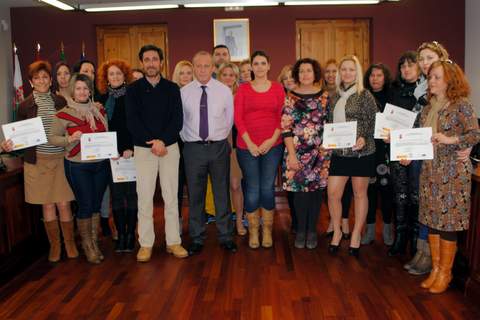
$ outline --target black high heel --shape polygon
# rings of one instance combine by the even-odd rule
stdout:
[[[339,250],[341,243],[343,235],[343,231],[342,233],[342,237],[341,235],[340,240],[338,244],[336,245],[330,243],[328,247],[328,252],[333,255],[337,254]],[[333,234],[332,237],[333,239]]]
[[[355,258],[359,258],[360,247],[356,248],[352,247],[349,246],[349,254],[350,256],[354,256]]]
[[[334,233],[334,231],[326,231],[325,233],[325,237],[328,238],[332,238]]]

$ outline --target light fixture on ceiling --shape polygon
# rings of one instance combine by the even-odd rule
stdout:
[[[93,4],[88,4],[80,5],[80,9],[82,9],[88,12],[95,12],[118,11],[143,10],[168,9],[177,8],[180,6],[176,4],[159,4],[160,1],[145,1],[141,2],[121,2],[115,3]]]
[[[38,0],[45,3],[63,10],[74,10],[75,8],[61,1],[57,0]]]
[[[272,1],[247,1],[245,2],[229,2],[221,3],[223,2],[215,3],[196,3],[184,4],[184,7],[189,8],[199,8],[220,7],[241,7],[262,6],[276,6],[280,3]]]
[[[286,7],[287,6],[306,5],[350,5],[371,4],[376,4],[380,3],[380,0],[316,0],[310,1],[306,0],[308,1],[289,1],[285,2]]]

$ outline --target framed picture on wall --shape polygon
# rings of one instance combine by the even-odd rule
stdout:
[[[246,17],[245,19],[214,19],[213,23],[214,35],[214,46],[222,44],[226,45],[229,49],[231,57],[231,61],[238,62],[249,58],[250,52],[249,22],[250,21]]]

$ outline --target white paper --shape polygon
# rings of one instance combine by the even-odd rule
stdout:
[[[81,150],[81,160],[91,160],[106,159],[113,158],[118,156],[117,145],[117,139],[116,132],[102,132],[100,133],[94,133],[82,134],[80,142]]]
[[[431,126],[426,128],[402,129],[391,131],[390,138],[390,150],[391,152],[390,157],[391,161],[408,160],[432,160],[434,155],[433,146],[431,141],[432,135],[432,130]]]
[[[29,119],[15,122],[2,125],[2,129],[4,136],[6,140],[11,139],[14,145],[13,150],[17,150],[39,145],[43,144],[48,142],[41,118],[39,117]]]
[[[387,103],[385,107],[384,111],[380,116],[377,112],[376,117],[375,126],[375,130],[374,139],[382,139],[387,137],[389,132],[393,130],[402,129],[407,129],[412,128],[415,122],[417,115],[417,113],[401,108],[391,104]]]
[[[357,121],[352,121],[348,122],[334,123],[325,124],[323,138],[323,146],[328,149],[336,149],[351,148],[355,145],[356,141],[357,131]]]
[[[110,159],[110,163],[111,167],[113,182],[116,183],[129,182],[136,181],[136,169],[133,157],[126,159],[122,157],[117,160]]]

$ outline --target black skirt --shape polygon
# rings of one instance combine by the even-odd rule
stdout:
[[[338,176],[361,177],[375,177],[375,153],[370,155],[361,157],[345,157],[333,155],[331,161],[329,172],[329,176]]]

